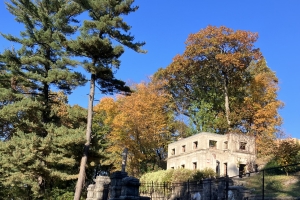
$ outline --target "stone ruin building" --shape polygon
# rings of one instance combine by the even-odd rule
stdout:
[[[205,168],[210,168],[215,169],[218,176],[228,175],[230,177],[240,175],[249,171],[254,171],[255,169],[254,163],[256,158],[255,137],[242,134],[237,134],[231,133],[223,135],[213,133],[201,132],[201,133],[179,140],[168,145],[167,169],[176,169],[178,168],[195,169],[203,170]]]
[[[204,132],[179,140],[168,145],[167,169],[185,168],[190,169],[197,169],[201,170],[207,168],[211,168],[215,169],[218,176],[223,176],[227,175],[231,177],[246,173],[255,169],[254,163],[256,158],[255,145],[255,138],[247,135],[229,133],[231,134],[222,135],[211,133]],[[152,191],[151,195],[140,196],[139,191],[140,184],[139,179],[133,177],[129,177],[125,171],[127,152],[126,148],[123,153],[122,171],[114,172],[110,177],[106,176],[97,176],[95,180],[95,184],[89,185],[88,189],[87,200],[160,200],[154,197],[155,191]],[[226,194],[225,190],[227,186],[228,199],[234,200],[251,199],[249,190],[240,186],[236,186],[232,183],[228,184],[228,178],[223,177],[217,181],[211,179],[203,180],[202,190],[198,185],[194,189],[192,185],[187,189],[182,186],[178,188],[173,188],[169,198],[171,200],[189,200],[198,193],[204,199],[223,199]]]

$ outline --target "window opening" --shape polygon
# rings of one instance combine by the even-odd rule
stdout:
[[[193,169],[196,170],[197,168],[197,162],[193,162]]]
[[[240,150],[246,150],[246,142],[240,142]]]
[[[209,140],[209,147],[215,149],[216,149],[217,143],[217,141],[211,140]]]
[[[171,155],[175,155],[175,148],[171,150]]]
[[[225,141],[224,144],[224,149],[228,149],[228,141]]]
[[[198,141],[194,141],[193,144],[193,149],[197,149],[198,147]]]

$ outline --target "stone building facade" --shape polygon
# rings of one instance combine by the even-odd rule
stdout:
[[[178,168],[195,169],[203,170],[205,168],[210,168],[215,169],[218,176],[223,176],[227,174],[230,178],[231,177],[254,170],[254,164],[256,157],[255,138],[252,136],[248,136],[244,134],[238,134],[230,133],[225,135],[221,135],[212,133],[204,132],[179,140],[168,145],[168,150],[167,169],[176,169]]]

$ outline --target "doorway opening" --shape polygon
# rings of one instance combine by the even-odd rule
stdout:
[[[216,173],[217,177],[220,177],[220,163],[217,159],[216,164]]]
[[[240,164],[239,167],[239,177],[242,177],[245,173],[246,165],[244,164]]]
[[[228,175],[227,168],[227,163],[224,163],[224,172],[223,172],[226,177]]]

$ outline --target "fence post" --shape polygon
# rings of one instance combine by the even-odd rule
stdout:
[[[188,185],[187,184],[188,193],[188,198],[186,199],[190,199],[190,183],[189,178],[187,183]]]
[[[263,175],[262,180],[262,200],[264,200],[264,191],[265,193],[264,188],[264,178],[265,172],[264,174],[265,170],[262,170]]]
[[[225,178],[226,183],[224,184],[226,184],[225,189],[225,196],[226,194],[225,199],[228,200],[228,194],[229,182],[229,178],[227,174],[226,176],[226,180]],[[227,172],[227,171],[226,170],[226,172]]]
[[[165,182],[163,182],[163,195],[165,200],[165,195],[166,197],[165,192]]]
[[[150,192],[151,200],[152,200],[152,194],[154,190],[153,183],[153,182],[152,180],[151,187],[151,194]]]
[[[211,189],[212,185],[211,187],[212,181],[212,179],[209,179],[210,191],[210,200],[212,200],[212,187]]]

